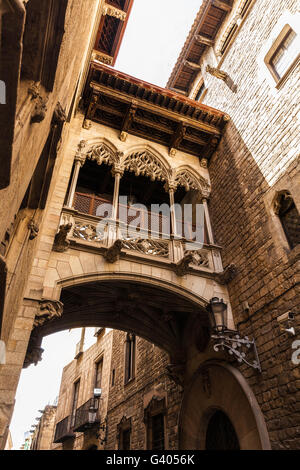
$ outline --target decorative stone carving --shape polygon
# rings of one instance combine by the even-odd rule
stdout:
[[[104,239],[104,231],[99,229],[99,226],[94,226],[94,225],[81,222],[75,222],[75,224],[73,232],[73,237],[88,241],[97,242],[103,241]]]
[[[27,368],[31,365],[33,364],[36,366],[42,359],[42,354],[44,351],[45,350],[39,347],[34,347],[31,349],[27,350],[27,352],[24,361],[23,368]]]
[[[209,262],[207,254],[201,250],[194,250],[196,251],[187,250],[185,253],[183,258],[177,263],[175,267],[175,271],[178,276],[184,276],[189,270],[189,265],[192,264],[199,267],[203,267],[208,268],[209,266]]]
[[[175,266],[175,271],[176,275],[181,277],[185,275],[189,270],[189,266],[191,262],[192,264],[193,258],[193,257],[192,253],[188,253],[184,255],[184,256]]]
[[[103,13],[104,17],[106,15],[114,17],[120,20],[121,21],[125,21],[126,19],[127,14],[126,12],[115,7],[111,5],[105,4],[103,8]]]
[[[35,223],[33,219],[29,221],[28,228],[30,232],[29,236],[29,240],[32,240],[36,238],[38,234],[39,230],[38,226]]]
[[[115,162],[117,159],[117,155],[111,150],[109,146],[108,146],[104,143],[100,143],[102,144],[94,146],[86,153],[86,157],[91,160],[96,161],[98,165],[105,164],[112,166]]]
[[[215,77],[224,81],[226,81],[228,77],[228,74],[225,72],[221,70],[214,67],[212,67],[209,65],[207,65],[206,68],[206,72],[207,72],[211,75]]]
[[[47,99],[44,99],[42,96],[38,95],[36,99],[34,110],[31,117],[31,123],[38,123],[42,122],[45,118],[47,111]]]
[[[185,365],[183,364],[170,364],[166,366],[167,374],[171,380],[172,379],[178,386],[179,384],[182,388],[183,387],[184,381],[185,369]]]
[[[230,282],[236,277],[238,271],[235,265],[233,264],[231,264],[227,266],[222,273],[216,273],[215,275],[217,282],[218,282],[222,285],[228,284]]]
[[[65,122],[67,118],[67,117],[64,110],[61,105],[60,102],[58,102],[55,108],[52,120],[52,123],[56,124],[60,124]]]
[[[107,262],[112,263],[114,263],[119,259],[122,248],[122,240],[116,240],[113,245],[109,248],[107,250],[104,256]]]
[[[65,252],[68,248],[70,244],[70,243],[67,239],[68,234],[72,228],[72,224],[68,222],[68,224],[60,226],[59,231],[56,235],[54,241],[53,250],[59,252]]]
[[[154,180],[163,181],[167,181],[168,178],[167,171],[162,164],[158,158],[153,154],[147,150],[143,151],[135,152],[126,157],[124,162],[124,166],[125,170],[129,171],[134,172],[136,176],[146,176],[150,177],[151,181],[156,181]]]
[[[31,95],[31,99],[36,99],[39,95],[40,88],[40,84],[37,82],[32,82],[32,83],[28,89],[28,94]]]
[[[168,240],[164,240],[142,239],[131,239],[123,241],[122,246],[124,249],[136,251],[146,255],[159,256],[167,258],[169,257],[169,244]]]
[[[207,168],[208,166],[208,162],[207,158],[202,158],[200,161],[200,166],[203,168]]]
[[[56,318],[60,318],[62,316],[63,312],[63,306],[62,302],[55,300],[46,300],[46,299],[40,301],[40,309],[38,313],[36,314],[33,327],[36,328],[42,326],[46,323]]]
[[[113,61],[113,57],[110,56],[106,54],[102,54],[95,52],[93,55],[93,60],[95,60],[104,63],[106,65],[112,65]]]
[[[88,119],[84,119],[83,124],[83,126],[82,127],[87,130],[91,129],[92,125],[92,121]]]
[[[122,131],[120,135],[120,139],[122,142],[126,142],[128,135],[128,133],[124,131]]]
[[[206,68],[206,72],[215,77],[224,81],[230,89],[234,92],[236,92],[237,88],[237,87],[233,82],[228,73],[214,67],[212,67],[209,65],[207,65]]]

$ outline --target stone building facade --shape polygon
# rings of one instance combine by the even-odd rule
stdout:
[[[237,275],[228,285],[235,323],[243,334],[253,335],[256,339],[262,367],[262,376],[254,376],[248,368],[240,368],[256,395],[266,421],[272,447],[276,449],[299,449],[299,426],[300,422],[299,393],[299,365],[291,360],[296,347],[295,340],[299,339],[299,254],[300,242],[299,214],[300,210],[299,135],[299,11],[295,1],[264,2],[259,0],[249,2],[240,0],[233,2],[232,8],[211,35],[211,42],[196,56],[199,69],[189,74],[190,82],[183,85],[182,92],[203,102],[217,107],[228,113],[231,118],[219,147],[209,165],[212,188],[210,207],[216,241],[223,247],[222,256],[225,267],[233,262],[237,269]],[[297,34],[298,42],[294,43],[281,77],[276,77],[270,68],[270,55],[275,53],[287,33],[292,30]],[[209,1],[204,3],[169,82],[169,86],[176,86],[175,74],[178,73],[177,85],[183,72],[184,57],[207,12]],[[277,205],[282,195],[286,195],[295,205],[291,218],[295,237],[289,241],[290,233],[285,231]],[[295,319],[282,325],[278,320],[287,312],[292,312]],[[284,329],[295,328],[296,335],[288,334]],[[226,73],[221,80],[216,70]]]
[[[30,450],[47,450],[51,449],[53,441],[53,437],[54,429],[56,414],[57,407],[53,405],[46,405],[44,409],[45,410],[41,410],[41,415],[37,425],[33,433],[30,448]]]
[[[178,421],[182,388],[170,378],[166,369],[168,362],[167,354],[152,344],[138,337],[131,337],[135,344],[128,346],[128,333],[116,330],[102,330],[95,344],[74,359],[63,371],[55,421],[56,426],[52,438],[54,444],[50,442],[48,449],[61,450],[71,449],[76,450],[139,450],[155,448],[178,449]],[[96,418],[91,418],[87,412],[94,396],[94,389],[101,388],[101,397],[96,399]],[[127,361],[127,350],[129,346],[133,355],[130,365]],[[76,410],[72,425],[71,420],[74,401],[76,399]],[[78,395],[75,393],[75,388],[79,382]],[[156,428],[152,430],[152,423],[157,421]],[[130,368],[130,376],[126,372]],[[70,426],[64,426],[67,421]]]
[[[1,333],[7,348],[7,363],[0,366],[0,434],[5,442],[21,367],[41,361],[43,336],[74,327],[106,327],[127,332],[129,344],[134,334],[165,351],[166,356],[154,353],[147,366],[155,379],[152,383],[133,381],[122,387],[121,372],[107,404],[108,446],[114,449],[121,433],[128,445],[128,430],[134,421],[131,411],[135,406],[150,426],[160,426],[151,419],[158,410],[167,419],[170,430],[164,444],[179,449],[217,449],[222,445],[229,449],[292,449],[299,447],[299,370],[297,358],[291,361],[299,326],[299,271],[299,178],[297,153],[299,118],[296,81],[299,74],[299,35],[296,2],[251,0],[205,0],[165,90],[105,66],[113,63],[130,9],[129,2],[118,0],[118,11],[96,2],[74,2],[66,2],[65,28],[54,82],[57,86],[49,97],[49,114],[45,115],[44,92],[29,88],[28,107],[14,124],[26,121],[12,147],[20,156],[10,184],[1,191],[2,200],[14,202],[3,205],[3,219],[8,227],[24,197],[34,168],[37,174],[44,174],[45,157],[38,165],[39,154],[46,155],[47,181],[33,180],[29,199],[25,198],[24,233],[4,236],[4,253],[1,259],[2,286],[6,294]],[[177,421],[175,417],[179,397],[172,389],[173,383],[159,377],[163,367],[184,390]],[[159,217],[150,205],[169,204],[170,238],[165,238],[164,213]],[[136,449],[151,443],[147,433],[131,434]],[[138,209],[141,233],[134,231],[132,209],[136,201],[144,205]],[[178,209],[189,203],[193,211],[187,221],[178,221]],[[113,364],[123,340],[116,333],[116,341],[112,340]],[[35,65],[48,88],[54,76]],[[19,97],[26,95],[22,80],[15,85]],[[156,220],[156,230],[149,235],[148,218]],[[21,34],[2,23],[6,36]],[[70,46],[79,45],[71,67]],[[22,241],[33,238],[32,253]],[[202,219],[196,220],[197,206],[201,206]],[[195,226],[202,237],[195,245]],[[129,198],[126,204],[118,199],[124,194]],[[217,316],[216,308],[222,309],[223,318]],[[26,164],[28,152],[32,157],[31,164]],[[221,329],[213,328],[213,319],[217,322]],[[53,132],[48,142],[50,121]]]

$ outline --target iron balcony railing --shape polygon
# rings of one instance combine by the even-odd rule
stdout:
[[[57,423],[55,431],[54,442],[55,443],[61,443],[70,438],[74,438],[74,434],[71,427],[71,416],[67,416],[67,417]]]
[[[76,410],[73,428],[73,432],[84,432],[88,428],[100,422],[99,407],[99,398],[92,398],[85,403]]]

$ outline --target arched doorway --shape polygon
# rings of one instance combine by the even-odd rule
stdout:
[[[205,446],[206,450],[240,450],[239,441],[234,428],[230,420],[226,414],[220,410],[216,410],[212,415],[209,421],[206,432],[206,441]]]
[[[185,391],[180,420],[180,449],[219,450],[266,450],[270,449],[269,437],[263,415],[253,392],[242,374],[235,368],[225,362],[207,361],[195,373]]]

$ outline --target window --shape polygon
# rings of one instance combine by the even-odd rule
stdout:
[[[96,363],[95,366],[95,379],[94,388],[101,389],[102,375],[103,365],[103,361],[102,359]]]
[[[203,79],[202,82],[201,82],[196,95],[195,100],[196,101],[201,101],[203,98],[206,92],[206,87]]]
[[[163,414],[159,414],[154,416],[151,418],[152,423],[151,424],[151,435],[152,433],[151,440],[152,444],[151,449],[154,450],[164,450],[165,446],[164,445],[164,416]]]
[[[146,425],[147,439],[147,449],[152,450],[163,450],[167,447],[166,442],[166,431],[165,427],[166,411],[166,401],[164,397],[153,396],[153,397],[148,406],[144,412],[144,421]]]
[[[136,339],[134,334],[130,333],[128,333],[126,337],[125,348],[125,383],[126,383],[133,379],[135,375],[135,355]]]
[[[112,370],[112,374],[111,385],[114,386],[115,384],[115,369]]]
[[[269,70],[277,84],[281,82],[282,80],[296,63],[299,56],[299,49],[297,41],[297,34],[289,25],[285,25],[274,44],[273,44],[265,58],[265,62]]]
[[[72,429],[75,423],[75,417],[77,408],[79,393],[80,384],[80,380],[78,380],[78,381],[74,383],[73,400],[71,416],[71,427]]]
[[[118,425],[117,429],[118,433],[118,449],[121,450],[130,450],[131,430],[131,418],[127,419],[125,415],[123,417]]]
[[[291,249],[300,244],[300,216],[291,194],[287,191],[280,191],[275,198],[274,207],[275,214],[279,217],[280,221],[288,242]]]

